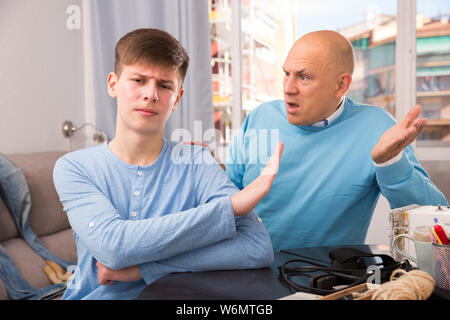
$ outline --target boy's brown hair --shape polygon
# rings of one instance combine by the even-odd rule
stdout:
[[[124,35],[118,42],[115,49],[115,73],[119,79],[124,65],[130,65],[138,63],[148,63],[170,68],[175,68],[178,70],[182,86],[186,74],[189,62],[189,57],[187,53],[180,43],[175,38],[165,31],[149,28],[144,29],[137,29]]]

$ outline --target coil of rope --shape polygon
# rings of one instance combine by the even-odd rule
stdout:
[[[429,298],[433,291],[436,283],[434,279],[426,272],[419,270],[414,270],[407,272],[401,269],[397,269],[390,275],[390,281],[383,284],[372,293],[371,300],[425,300]],[[402,275],[396,279],[395,278],[398,274]]]

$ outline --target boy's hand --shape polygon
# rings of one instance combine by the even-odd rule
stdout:
[[[284,145],[280,141],[278,146],[273,153],[266,166],[258,178],[257,178],[242,190],[238,193],[230,197],[235,216],[245,215],[252,211],[262,198],[268,193],[278,171],[281,156]]]
[[[125,268],[118,270],[114,270],[110,269],[99,262],[97,262],[96,265],[98,269],[98,281],[100,285],[109,285],[116,281],[126,282],[137,281],[143,279],[137,266],[133,266]]]

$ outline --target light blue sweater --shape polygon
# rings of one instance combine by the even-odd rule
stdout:
[[[395,120],[382,108],[354,103],[351,99],[347,98],[341,115],[327,126],[320,127],[291,125],[287,120],[284,101],[275,101],[263,104],[249,114],[239,132],[234,136],[226,163],[227,174],[236,186],[242,189],[259,175],[268,158],[259,156],[274,150],[275,144],[270,142],[270,133],[279,128],[279,138],[284,144],[284,149],[280,163],[280,168],[268,195],[254,209],[262,219],[271,237],[274,250],[313,246],[332,245],[363,244],[375,206],[381,192],[389,201],[392,209],[410,204],[429,205],[446,205],[447,201],[441,192],[433,185],[424,169],[420,166],[410,146],[405,149],[400,161],[385,167],[375,167],[370,155],[372,149],[386,130],[395,124]],[[386,222],[389,215],[386,211]],[[262,139],[267,135],[269,139]]]
[[[234,217],[229,196],[239,192],[207,150],[201,147],[176,144],[164,140],[164,144],[158,159],[150,166],[135,166],[124,163],[112,152],[106,144],[69,153],[58,160],[54,169],[54,183],[73,230],[77,248],[78,264],[73,279],[64,295],[63,299],[135,299],[146,285],[171,272],[195,271],[221,269],[256,268],[270,266],[273,259],[273,252],[267,231],[254,212],[238,218]],[[98,285],[96,260],[114,270],[137,264],[144,280],[135,282],[116,282],[111,285]]]

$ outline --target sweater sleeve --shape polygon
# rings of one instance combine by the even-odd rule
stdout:
[[[190,251],[168,259],[142,264],[138,266],[141,274],[145,282],[149,284],[166,275],[173,272],[206,271],[214,270],[247,269],[268,267],[272,264],[274,256],[271,242],[266,230],[262,222],[257,216],[255,212],[251,212],[250,214],[236,218],[236,225],[237,233],[236,237],[219,242],[214,244]]]
[[[195,208],[158,217],[139,220],[123,220],[108,198],[100,191],[78,165],[62,157],[56,162],[54,170],[54,183],[61,201],[68,216],[71,227],[78,238],[88,249],[94,258],[111,269],[118,269],[151,261],[156,261],[164,259],[227,239],[234,238],[236,234],[236,229],[234,217],[229,195],[225,194],[209,199]]]
[[[242,126],[236,133],[233,137],[230,143],[226,160],[225,159],[226,172],[229,178],[234,185],[238,188],[242,190],[244,188],[243,183],[243,178],[245,171],[245,165],[247,162],[245,156],[246,151],[245,140],[245,130],[248,124],[251,115],[250,113],[245,120]]]
[[[219,242],[180,254],[170,258],[138,265],[140,272],[147,284],[151,283],[160,277],[172,272],[200,271],[226,269],[240,269],[269,267],[273,260],[273,251],[270,238],[262,221],[254,211],[246,215],[235,218],[236,236]],[[235,194],[238,190],[230,181],[225,172],[215,163],[211,165],[202,165],[197,167],[196,178],[196,194],[200,203],[207,202],[216,197]],[[204,150],[201,157],[209,163],[214,162],[209,151]]]
[[[412,147],[408,146],[404,151],[400,160],[388,166],[375,166],[376,179],[383,195],[387,198],[390,204],[391,208],[396,208],[412,204],[425,205],[448,205],[447,201],[444,196],[431,181],[427,173],[420,165],[414,154]]]

